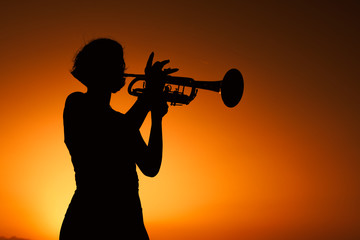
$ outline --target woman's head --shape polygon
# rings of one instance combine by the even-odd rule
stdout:
[[[73,76],[89,88],[105,89],[115,93],[124,86],[125,80],[123,76],[125,65],[122,46],[117,42],[113,40],[105,38],[100,38],[92,41],[85,45],[77,54],[74,60],[73,68],[71,72]]]

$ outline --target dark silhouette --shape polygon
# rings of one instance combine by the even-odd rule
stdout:
[[[176,71],[176,69],[162,69],[168,60],[152,64],[154,53],[150,55],[145,71],[147,86],[144,93],[125,115],[110,108],[110,95],[120,90],[125,84],[124,72],[125,66],[122,46],[114,40],[108,39],[96,39],[88,44],[79,51],[74,61],[72,75],[87,87],[87,93],[76,92],[69,95],[66,101],[64,111],[64,125],[65,143],[70,153],[75,172],[76,190],[66,213],[60,232],[60,240],[118,239],[149,239],[147,232],[144,225],[141,205],[138,193],[138,178],[136,170],[136,164],[144,175],[152,177],[156,176],[160,168],[162,159],[162,118],[167,112],[168,106],[161,96],[163,85],[161,79],[168,74]],[[152,124],[148,146],[144,141],[139,130],[149,110],[151,114]]]

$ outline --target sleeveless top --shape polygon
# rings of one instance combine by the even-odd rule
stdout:
[[[138,191],[138,177],[136,171],[136,165],[137,153],[139,149],[144,142],[140,134],[139,129],[135,129],[128,120],[126,120],[125,116],[109,107],[98,106],[84,93],[76,92],[69,95],[66,101],[64,112],[64,127],[65,143],[70,153],[72,162],[74,167],[76,184],[78,190],[95,192],[99,191],[104,192],[114,192],[126,194],[130,192]]]
[[[76,92],[68,96],[64,110],[64,125],[65,143],[70,153],[72,162],[74,167],[76,184],[77,188],[70,203],[63,222],[60,233],[60,240],[85,239],[129,239],[149,240],[143,221],[142,210],[138,192],[138,177],[136,171],[136,163],[146,146],[139,132],[123,114],[115,111],[109,107],[99,106],[84,93]]]

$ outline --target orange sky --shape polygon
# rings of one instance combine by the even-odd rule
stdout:
[[[228,69],[235,67],[242,71],[245,81],[245,93],[237,108],[229,109],[224,106],[219,95],[209,91],[199,91],[198,96],[189,106],[171,108],[164,121],[164,157],[162,169],[156,178],[150,179],[140,175],[140,190],[146,227],[152,239],[245,239],[349,239],[360,238],[360,203],[359,104],[359,3],[355,1],[317,1],[266,1],[221,1],[133,1],[126,3],[119,1],[60,1],[55,4],[50,1],[4,1],[0,3],[0,137],[0,236],[14,236],[36,240],[56,240],[68,204],[75,188],[74,175],[68,152],[63,142],[62,113],[66,96],[73,91],[87,90],[69,74],[76,51],[86,42],[97,37],[110,37],[123,44],[128,72],[142,73],[149,54],[154,51],[156,60],[171,59],[169,66],[181,68],[177,75],[191,77],[197,80],[220,80]],[[113,96],[112,107],[124,113],[136,99],[124,90]],[[147,139],[150,123],[148,119],[142,129],[143,136]]]

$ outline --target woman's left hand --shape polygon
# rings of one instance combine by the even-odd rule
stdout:
[[[170,62],[170,60],[165,60],[160,62],[158,61],[153,64],[152,64],[154,56],[154,52],[152,52],[149,57],[145,70],[146,82],[146,88],[150,93],[150,95],[162,95],[163,89],[165,84],[165,80],[166,76],[170,74],[178,71],[178,69],[176,68],[169,68],[163,69],[164,66]]]

